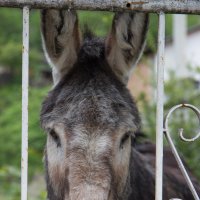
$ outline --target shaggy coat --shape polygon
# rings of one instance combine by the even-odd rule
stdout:
[[[45,163],[48,200],[153,200],[155,196],[155,169],[152,162],[156,158],[152,152],[155,146],[146,144],[134,146],[131,140],[140,128],[140,117],[135,103],[126,86],[131,66],[136,63],[143,49],[147,30],[148,15],[141,13],[116,13],[111,31],[105,40],[93,37],[90,35],[82,39],[78,26],[78,19],[75,11],[55,10],[42,10],[42,31],[45,51],[47,59],[53,68],[54,87],[43,103],[41,113],[41,123],[47,134],[47,141],[45,153]],[[193,199],[185,183],[178,174],[174,175],[174,167],[166,163],[166,173],[164,177],[164,200],[168,200],[174,197],[188,200]],[[199,193],[199,188],[196,181],[196,186]]]

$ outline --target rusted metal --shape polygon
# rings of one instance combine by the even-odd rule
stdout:
[[[166,13],[175,13],[196,14],[200,14],[200,0],[129,0],[131,1],[123,0],[100,0],[96,1],[92,0],[57,0],[59,1],[51,0],[0,0],[0,7],[14,7],[23,8],[24,6],[28,6],[31,8],[63,8],[70,9],[85,10],[89,10],[124,11],[128,11],[135,10],[133,11],[151,12],[158,13],[162,11]]]
[[[139,5],[148,4],[150,2],[148,1],[137,1],[135,2],[128,2],[127,5],[129,3],[131,7],[132,4],[133,5]]]

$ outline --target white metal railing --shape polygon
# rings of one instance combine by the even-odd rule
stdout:
[[[29,8],[24,6],[23,11],[23,38],[22,59],[22,148],[21,153],[22,151],[21,160],[21,200],[27,200],[27,196],[28,176],[28,96],[29,76]]]
[[[186,170],[180,157],[172,140],[171,136],[169,132],[168,122],[171,115],[174,111],[180,108],[189,108],[194,111],[198,118],[200,123],[200,110],[194,106],[189,104],[179,104],[181,105],[177,105],[171,108],[169,112],[166,117],[164,124],[164,132],[167,140],[169,144],[177,162],[180,169],[189,187],[195,200],[199,200],[200,198],[199,198],[197,193]],[[200,130],[199,133],[197,135],[192,138],[189,139],[184,137],[183,133],[183,131],[182,127],[179,131],[179,135],[182,140],[186,142],[193,142],[199,138],[200,138]]]
[[[163,120],[164,112],[163,114],[164,100],[164,60],[165,40],[165,15],[162,11],[159,15],[159,20],[158,41],[158,47],[157,76],[157,103],[156,124],[156,196],[156,200],[162,200],[163,176]]]
[[[156,142],[156,200],[162,200],[163,178],[163,132],[164,132],[180,168],[191,190],[195,200],[200,200],[188,176],[169,134],[168,129],[168,119],[173,111],[180,107],[180,105],[171,109],[165,121],[165,126],[163,127],[164,79],[164,60],[165,38],[165,13],[173,13],[200,14],[200,0],[134,0],[130,1],[120,0],[100,0],[94,3],[94,0],[50,0],[46,1],[42,0],[0,0],[0,7],[14,7],[23,8],[23,40],[22,73],[22,143],[21,176],[21,200],[27,200],[28,168],[28,99],[29,67],[29,12],[31,8],[60,8],[86,10],[96,10],[119,11],[130,11],[132,10],[146,12],[154,12],[159,13],[158,47],[157,74],[157,109]],[[199,118],[200,120],[200,111],[192,105],[186,105],[184,106],[193,109]],[[190,140],[195,140],[200,137],[200,132],[196,137]],[[183,132],[180,133],[181,138],[187,140],[183,135]]]

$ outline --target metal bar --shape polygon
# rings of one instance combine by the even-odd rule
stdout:
[[[194,111],[197,116],[200,122],[200,110],[194,106],[190,104],[179,104],[181,105],[177,105],[171,108],[169,112],[166,117],[166,119],[164,125],[164,132],[167,140],[171,148],[175,158],[182,173],[188,185],[193,196],[195,200],[200,200],[200,199],[196,191],[188,174],[178,153],[172,139],[169,131],[168,122],[170,117],[174,111],[180,108],[189,108]],[[180,129],[179,134],[181,139],[185,141],[186,142],[193,142],[199,138],[200,136],[200,132],[195,136],[194,137],[189,139],[184,137],[183,134],[183,129]]]
[[[172,140],[170,136],[169,138],[168,134],[167,137],[166,137],[169,144],[171,148],[176,160],[181,171],[190,189],[195,200],[200,200],[196,191],[191,181],[185,168],[177,151],[175,146],[174,145]]]
[[[51,0],[0,0],[0,6],[7,7],[21,7],[28,6],[31,8],[62,8],[84,10],[96,10],[119,11],[125,10],[129,11],[131,10],[149,12],[156,12],[158,13],[162,11],[166,13],[182,13],[189,14],[191,13],[196,14],[200,14],[200,0],[129,0],[100,0],[96,1],[92,0],[57,0],[59,1]]]
[[[22,142],[21,169],[21,200],[27,200],[27,195],[28,175],[28,95],[29,75],[29,7],[24,7],[23,10],[23,39],[22,60]]]
[[[162,200],[163,179],[163,111],[164,91],[164,58],[165,38],[165,15],[162,11],[159,15],[159,22],[158,41],[157,70],[157,101],[156,126],[156,200]]]

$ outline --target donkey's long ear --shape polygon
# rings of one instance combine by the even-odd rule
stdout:
[[[106,42],[106,53],[108,62],[111,67],[117,76],[125,83],[127,83],[129,73],[131,69],[137,62],[143,50],[147,31],[148,27],[148,14],[140,13],[116,13],[114,17],[111,33],[109,35]]]
[[[81,42],[81,38],[79,30],[78,23],[77,15],[75,11],[59,10],[49,9],[47,10],[43,10],[41,15],[42,21],[41,25],[44,47],[44,48],[48,62],[49,62],[53,69],[53,74],[54,84],[58,83],[61,78],[70,70],[76,61]]]

